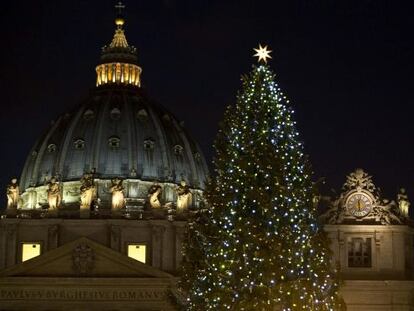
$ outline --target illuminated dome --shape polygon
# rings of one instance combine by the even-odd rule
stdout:
[[[92,172],[98,189],[98,196],[103,205],[111,201],[108,189],[113,178],[121,178],[124,182],[126,201],[139,205],[148,198],[148,189],[155,183],[162,186],[162,200],[166,203],[176,201],[176,187],[184,180],[193,193],[193,203],[197,206],[201,198],[201,194],[207,174],[206,162],[199,147],[176,117],[161,106],[150,100],[141,88],[141,69],[138,65],[136,49],[128,44],[124,32],[124,19],[117,16],[115,33],[111,43],[102,49],[101,61],[96,68],[97,77],[96,86],[89,95],[76,109],[59,117],[40,138],[28,155],[20,180],[20,186],[22,193],[22,202],[19,208],[26,209],[43,208],[47,203],[47,182],[56,177],[62,187],[62,206],[79,205],[79,194],[80,180],[85,173]]]

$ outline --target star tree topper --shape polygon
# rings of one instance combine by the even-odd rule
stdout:
[[[273,58],[270,56],[270,54],[272,51],[267,49],[269,48],[267,46],[266,44],[263,48],[260,43],[259,46],[259,48],[253,50],[257,53],[253,55],[256,57],[258,57],[258,62],[263,61],[265,62],[263,63],[267,63],[267,59],[269,58],[269,59]]]

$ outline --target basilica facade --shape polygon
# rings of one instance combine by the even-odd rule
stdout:
[[[176,288],[182,255],[181,250],[189,212],[203,206],[203,190],[208,171],[205,159],[198,145],[176,117],[150,98],[141,87],[141,72],[136,49],[127,42],[124,31],[124,19],[119,15],[115,21],[115,33],[109,45],[103,47],[100,62],[96,68],[96,87],[90,92],[89,97],[73,110],[59,117],[34,145],[28,156],[20,178],[12,180],[7,189],[7,208],[0,220],[0,310],[178,310],[178,304],[182,298]],[[344,281],[341,292],[350,310],[414,310],[414,231],[408,215],[409,203],[405,193],[401,191],[396,201],[383,199],[371,176],[359,169],[347,176],[342,193],[336,198],[321,197],[319,203],[329,208],[320,218],[330,238],[334,260],[339,266]]]

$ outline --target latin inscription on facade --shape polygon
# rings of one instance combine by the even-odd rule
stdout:
[[[36,289],[20,289],[0,288],[0,300],[53,300],[76,301],[155,301],[159,301],[165,299],[167,295],[167,291],[144,289],[146,290],[140,289],[135,290],[133,289],[91,289],[87,288],[83,289],[67,289],[69,288],[61,289],[50,288]]]

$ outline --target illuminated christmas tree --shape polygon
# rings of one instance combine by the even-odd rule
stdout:
[[[293,109],[275,81],[275,77],[267,63],[270,51],[260,46],[256,51],[260,63],[247,75],[242,78],[242,88],[238,95],[236,104],[228,107],[215,142],[216,156],[214,161],[215,171],[205,193],[208,208],[199,211],[189,225],[181,287],[189,294],[187,309],[196,311],[209,310],[256,310],[263,311],[286,310],[340,310],[344,308],[342,301],[337,294],[338,286],[335,272],[331,264],[328,240],[317,224],[316,208],[313,199],[315,194],[310,166],[304,153],[293,118]]]

